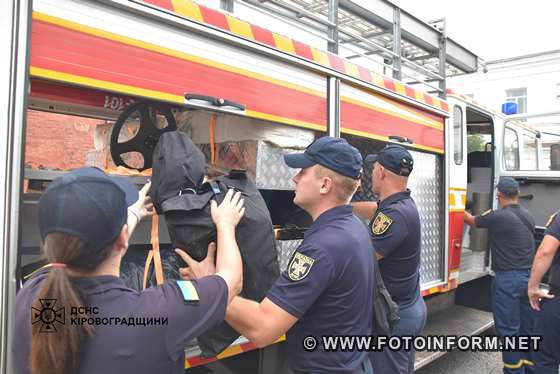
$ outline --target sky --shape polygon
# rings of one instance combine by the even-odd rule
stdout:
[[[553,50],[560,50],[560,0],[462,0],[393,0],[392,2],[414,16],[424,21],[446,17],[447,35],[456,42],[486,61],[500,59]]]

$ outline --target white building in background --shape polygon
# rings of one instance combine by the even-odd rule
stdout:
[[[518,102],[518,113],[539,113],[560,111],[560,50],[546,52],[486,62],[486,71],[449,78],[448,87],[460,93],[467,95],[472,95],[474,99],[500,112],[502,104],[508,101]]]
[[[497,111],[501,111],[502,105],[507,102],[516,102],[518,106],[518,113],[527,113],[529,118],[525,119],[528,124],[542,132],[543,144],[543,155],[546,167],[550,165],[549,153],[551,145],[560,143],[560,137],[550,134],[560,134],[560,50],[554,50],[545,52],[509,58],[487,62],[485,71],[448,78],[448,88],[465,95],[471,96],[475,100]],[[535,114],[552,114],[546,116],[530,117]],[[555,112],[559,114],[552,115]]]

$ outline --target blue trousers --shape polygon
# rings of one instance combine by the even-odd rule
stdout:
[[[356,370],[361,370],[361,373],[366,374],[374,374],[373,369],[370,362],[368,358],[366,358],[359,369]]]
[[[556,296],[552,299],[543,299],[538,315],[535,326],[535,334],[543,338],[540,345],[539,350],[534,353],[535,363],[535,372],[541,374],[558,374],[560,362],[560,292],[551,291]]]
[[[349,373],[350,374],[374,374],[370,361],[367,357],[366,358],[353,372]],[[300,372],[294,371],[294,374],[320,374],[317,372],[318,373],[312,372]]]
[[[370,352],[370,358],[373,368],[374,374],[411,374],[414,372],[415,352],[414,348],[408,351],[403,350],[399,351],[392,351],[386,348],[382,351],[376,352]],[[426,324],[427,312],[426,305],[422,297],[419,294],[417,300],[411,304],[403,306],[399,305],[399,311],[400,321],[393,335],[396,336],[416,336],[420,335]]]
[[[512,270],[508,271],[497,271],[492,284],[492,307],[495,325],[496,330],[499,336],[505,336],[534,335],[534,326],[536,318],[536,313],[530,306],[527,294],[528,282],[530,270]],[[517,351],[507,352],[503,351],[502,358],[504,367],[503,370],[504,374],[513,374],[534,373],[534,365],[533,352],[523,352]]]

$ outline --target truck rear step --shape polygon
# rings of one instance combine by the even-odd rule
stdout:
[[[491,328],[494,324],[492,313],[458,305],[454,305],[429,316],[427,323],[423,333],[424,336],[433,335],[463,335],[470,336],[479,334]],[[416,353],[415,370],[427,365],[448,352],[429,352],[425,351]]]

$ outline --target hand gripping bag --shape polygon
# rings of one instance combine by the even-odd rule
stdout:
[[[255,185],[243,170],[233,170],[228,174],[202,184],[205,158],[202,153],[185,133],[177,132],[167,132],[162,135],[154,151],[152,185],[150,194],[157,212],[164,215],[173,247],[186,250],[189,255],[199,262],[206,257],[208,244],[216,239],[216,230],[211,218],[210,209],[210,202],[213,198],[220,204],[229,188],[242,192],[244,200],[245,214],[236,229],[236,237],[243,263],[243,289],[240,296],[260,302],[279,275],[279,269],[271,219],[267,206]],[[205,333],[198,338],[203,357],[215,356],[237,339],[239,334],[224,321],[215,328]],[[164,267],[170,267],[163,257]],[[174,266],[178,266],[179,262],[175,261]]]

